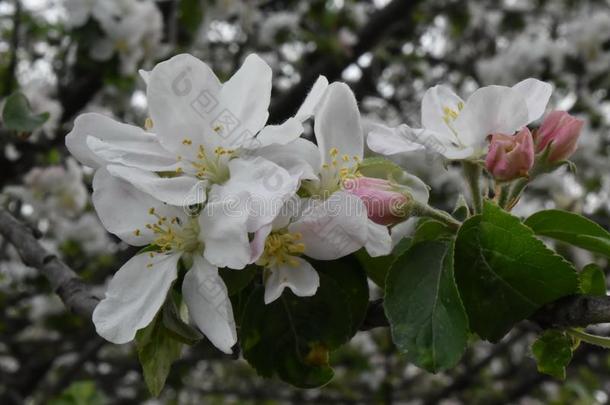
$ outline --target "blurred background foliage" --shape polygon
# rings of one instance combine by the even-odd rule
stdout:
[[[355,92],[365,119],[419,124],[419,103],[426,88],[445,82],[465,96],[483,84],[513,84],[532,75],[555,85],[551,106],[583,117],[587,122],[575,160],[579,168],[575,174],[565,170],[538,179],[514,211],[523,216],[542,208],[558,207],[580,212],[608,228],[610,207],[610,93],[610,4],[600,0],[433,0],[429,1],[275,0],[175,0],[159,1],[116,0],[0,0],[0,100],[5,107],[0,132],[0,181],[2,204],[39,233],[45,246],[55,252],[88,281],[102,287],[109,277],[134,251],[104,231],[90,205],[90,172],[68,157],[63,140],[78,112],[96,111],[143,126],[146,118],[146,96],[138,68],[149,69],[157,62],[180,52],[190,52],[208,63],[222,79],[230,76],[248,53],[257,52],[274,70],[274,94],[270,111],[273,124],[293,114],[318,74],[347,82]],[[302,391],[279,382],[261,379],[243,360],[223,355],[205,341],[189,349],[174,366],[166,388],[158,400],[149,399],[132,345],[114,346],[97,337],[90,323],[68,313],[42,276],[23,265],[10,245],[0,240],[0,404],[44,403],[49,404],[161,403],[165,404],[272,403],[539,404],[607,404],[610,387],[610,356],[592,345],[579,348],[564,383],[537,373],[530,349],[537,327],[526,321],[496,346],[478,341],[454,371],[432,375],[418,369],[395,351],[386,328],[358,333],[350,344],[334,354],[336,378],[323,389]],[[445,210],[454,207],[462,181],[458,171],[435,156],[421,153],[397,158],[398,162],[433,186],[432,204]],[[558,246],[562,253],[581,265],[593,260],[585,252]]]

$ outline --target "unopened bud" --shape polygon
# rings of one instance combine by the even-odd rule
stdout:
[[[524,128],[515,135],[493,134],[491,140],[489,151],[486,160],[486,166],[488,171],[497,181],[510,181],[520,177],[526,177],[533,166],[534,162],[534,145],[532,135],[528,127]]]
[[[546,116],[536,135],[536,153],[544,152],[548,148],[547,162],[551,163],[555,163],[563,161],[569,158],[576,150],[578,141],[584,121],[574,117],[564,111],[553,111]]]
[[[343,189],[349,193],[359,197],[363,202],[366,207],[368,216],[373,222],[383,225],[391,225],[402,221],[409,215],[412,198],[406,190],[402,187],[387,180],[377,178],[365,177],[357,177],[344,180],[343,185]]]

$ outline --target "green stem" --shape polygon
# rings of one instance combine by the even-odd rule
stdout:
[[[446,212],[441,210],[436,209],[428,205],[415,202],[414,207],[413,205],[412,215],[427,217],[431,218],[443,223],[453,230],[457,231],[461,225],[461,223]]]
[[[483,198],[480,187],[480,179],[482,171],[481,166],[473,162],[467,161],[463,161],[463,171],[471,192],[474,214],[482,212]]]
[[[520,198],[522,193],[528,184],[530,179],[523,178],[516,181],[513,185],[509,194],[509,195],[506,208],[512,209],[517,202]]]
[[[574,328],[570,328],[566,330],[567,333],[576,338],[587,343],[591,344],[605,348],[610,348],[610,338],[601,336],[593,335]]]
[[[510,199],[509,200],[510,194],[510,184],[506,184],[501,186],[500,187],[500,194],[498,200],[498,205],[503,208],[506,208]]]

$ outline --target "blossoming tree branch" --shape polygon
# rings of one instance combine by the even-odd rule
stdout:
[[[564,111],[547,112],[552,86],[531,77],[510,87],[493,85],[477,89],[465,100],[442,84],[428,89],[421,102],[421,126],[405,123],[395,128],[361,119],[355,96],[346,84],[319,77],[294,115],[280,123],[268,123],[272,84],[271,69],[258,55],[249,55],[229,80],[222,82],[204,62],[183,53],[140,73],[145,83],[149,118],[138,128],[97,113],[80,114],[65,142],[76,160],[94,170],[92,203],[105,229],[139,251],[115,273],[102,298],[95,295],[66,265],[43,249],[29,230],[4,211],[0,211],[0,232],[16,247],[25,262],[41,270],[70,309],[92,320],[99,336],[117,345],[134,341],[150,392],[158,396],[174,361],[180,358],[183,347],[206,339],[223,353],[241,354],[262,377],[276,377],[301,388],[322,386],[334,378],[330,354],[361,329],[389,325],[395,345],[412,363],[431,372],[454,368],[473,339],[498,342],[516,325],[527,318],[542,327],[532,350],[540,371],[561,378],[580,343],[610,347],[610,339],[585,332],[586,325],[610,321],[610,309],[603,270],[593,263],[581,268],[551,249],[557,242],[570,245],[610,258],[610,232],[579,214],[558,210],[541,210],[524,219],[510,214],[532,181],[563,166],[576,170],[569,158],[576,149],[583,122]],[[434,152],[448,165],[462,166],[465,188],[450,213],[428,205],[430,186],[398,165],[396,155]],[[383,300],[369,301],[370,282],[383,291]],[[313,137],[303,135],[312,123]]]

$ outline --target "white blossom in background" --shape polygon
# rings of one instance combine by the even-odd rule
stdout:
[[[53,231],[57,244],[60,245],[68,241],[78,243],[83,252],[90,256],[94,256],[108,253],[113,251],[114,245],[111,241],[105,229],[102,225],[97,215],[91,212],[86,212],[76,219],[55,219],[53,226]]]
[[[66,159],[66,167],[58,165],[44,168],[36,167],[26,174],[23,186],[9,186],[4,189],[3,193],[17,197],[27,204],[32,206],[35,217],[55,218],[59,216],[74,218],[82,213],[88,201],[88,193],[83,181],[83,175],[81,167],[72,159]]]
[[[275,37],[282,31],[291,32],[298,28],[301,16],[296,13],[283,11],[272,14],[267,18],[262,21],[260,29],[258,31],[259,42],[263,45],[272,46],[276,43]]]
[[[48,138],[54,138],[58,128],[63,111],[62,105],[51,93],[51,86],[39,80],[37,81],[30,81],[20,88],[27,98],[33,111],[38,112],[45,112],[49,113],[49,117],[42,127],[36,130],[30,135],[29,139],[33,141],[38,140],[39,135],[42,133]]]
[[[67,22],[68,27],[81,27],[91,18],[97,22],[102,30],[104,36],[96,40],[94,45],[90,50],[90,54],[93,59],[102,61],[109,60],[114,54],[118,54],[121,62],[121,70],[123,74],[133,74],[141,64],[162,56],[166,51],[161,42],[163,34],[163,19],[155,1],[149,0],[66,0]]]
[[[491,58],[478,60],[476,64],[476,70],[483,83],[508,85],[524,79],[528,77],[539,76],[544,72],[548,63],[553,72],[561,71],[565,56],[568,50],[564,43],[552,40],[549,36],[547,30],[535,27],[518,34],[516,38],[509,42],[508,46],[500,50]]]
[[[605,44],[610,40],[610,12],[607,7],[596,9],[592,12],[589,10],[583,10],[582,14],[576,16],[567,24],[563,28],[568,45],[570,54],[582,58],[587,71],[593,74],[599,74],[607,71],[610,60],[610,51],[604,48]]]

